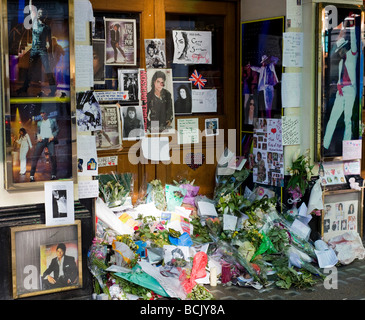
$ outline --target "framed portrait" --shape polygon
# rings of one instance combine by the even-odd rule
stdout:
[[[192,112],[192,85],[191,81],[174,81],[173,83],[174,97],[174,107],[175,115],[180,115],[191,114]]]
[[[147,133],[169,133],[175,129],[174,99],[173,92],[172,69],[147,69]]]
[[[58,181],[54,182],[44,182],[45,198],[45,223],[47,226],[56,225],[66,224],[70,224],[74,223],[75,214],[74,213],[74,187],[72,181]]]
[[[241,94],[240,98],[241,108],[241,129],[245,131],[253,132],[253,126],[254,118],[277,118],[282,115],[281,92],[281,80],[283,71],[282,54],[283,47],[284,17],[277,17],[268,19],[249,21],[241,23],[241,70],[240,74],[241,82]]]
[[[363,195],[363,191],[347,190],[340,191],[324,191],[324,207],[322,217],[321,233],[324,241],[327,241],[336,236],[342,235],[347,232],[357,232],[362,238],[363,228],[363,206],[362,201]]]
[[[342,141],[355,140],[361,139],[361,113],[363,82],[362,76],[363,70],[362,48],[363,22],[363,11],[357,6],[337,4],[326,4],[317,4],[319,19],[318,23],[319,29],[317,41],[318,66],[317,87],[317,113],[316,156],[317,160],[331,160],[335,158],[342,159],[343,145]]]
[[[144,122],[142,106],[135,105],[137,106],[129,106],[121,107],[121,111],[120,111],[122,123],[123,130],[122,135],[124,140],[135,140],[143,138],[145,135]]]
[[[121,126],[119,106],[115,104],[100,104],[101,111],[102,117],[102,129],[96,132],[96,144],[97,150],[101,150],[114,149],[118,148],[122,145]]]
[[[43,188],[42,182],[50,180],[67,179],[74,179],[76,171],[73,165],[73,154],[76,149],[75,136],[75,129],[71,121],[71,117],[74,107],[70,97],[74,89],[72,85],[74,76],[71,72],[74,60],[73,27],[73,1],[61,0],[51,1],[40,0],[35,3],[28,1],[10,0],[2,2],[2,9],[7,18],[3,20],[2,44],[2,55],[4,70],[3,74],[4,92],[6,98],[3,105],[5,118],[6,136],[5,152],[7,165],[5,169],[5,188],[9,190]]]
[[[124,19],[104,18],[105,26],[105,65],[136,65],[137,57],[137,48],[136,25],[136,20],[132,19]]]
[[[35,225],[30,225],[11,228],[12,271],[13,289],[13,297],[14,299],[68,290],[77,289],[82,287],[82,259],[81,236],[81,224],[80,220],[76,220],[74,224],[57,226]],[[57,260],[63,258],[63,275],[60,274],[59,267]]]

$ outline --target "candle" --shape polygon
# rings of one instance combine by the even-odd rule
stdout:
[[[210,270],[210,285],[213,286],[217,286],[217,272],[216,267],[211,267]]]

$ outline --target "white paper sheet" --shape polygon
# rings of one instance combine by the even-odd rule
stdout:
[[[84,180],[79,180],[78,183],[78,197],[79,199],[90,198],[97,198],[99,194],[99,181],[97,180],[88,180],[82,181]]]
[[[192,113],[198,113],[217,112],[217,90],[215,89],[195,89],[193,90],[192,91]]]
[[[178,144],[186,144],[199,143],[199,123],[198,118],[184,118],[182,119],[178,119],[177,121],[178,135]]]
[[[169,138],[167,137],[152,137],[150,138],[146,138],[142,139],[141,146],[142,151],[145,158],[153,161],[168,161],[170,160],[170,156],[169,151],[170,150],[169,143]]]
[[[283,108],[292,107],[302,107],[302,73],[282,73],[282,87],[281,85],[282,92],[282,104]]]
[[[78,141],[77,146],[78,168],[78,176],[98,176],[98,162],[96,146],[96,136],[86,135],[78,135],[77,140]]]
[[[361,159],[362,157],[362,140],[343,140],[343,149],[342,160],[352,160]]]
[[[172,34],[174,46],[174,50],[173,63],[182,64],[212,64],[212,33],[209,31],[195,31],[173,30]]]
[[[94,86],[94,82],[93,59],[93,47],[85,45],[77,45],[75,51],[76,68],[75,72],[76,82],[76,88],[89,88]]]
[[[202,216],[217,216],[217,212],[213,203],[205,201],[200,201],[196,204],[198,205],[198,209],[199,211]]]
[[[283,50],[283,67],[303,67],[303,33],[295,32],[287,32],[283,34],[284,47]]]

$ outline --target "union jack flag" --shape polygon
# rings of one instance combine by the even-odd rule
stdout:
[[[199,89],[202,89],[207,81],[206,79],[202,78],[202,75],[200,74],[198,74],[197,70],[194,70],[194,71],[191,75],[189,79],[190,82],[191,80],[196,87],[197,85]]]

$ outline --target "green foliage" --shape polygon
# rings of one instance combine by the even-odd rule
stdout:
[[[267,235],[270,239],[273,245],[277,252],[284,252],[284,251],[289,244],[289,238],[288,234],[286,230],[277,226],[273,226],[267,233]]]
[[[280,269],[277,274],[280,280],[276,281],[276,285],[281,288],[286,289],[290,289],[292,286],[296,288],[303,289],[307,289],[317,283],[317,280],[313,278],[313,275],[308,271],[304,269],[300,269],[299,271],[295,271],[294,267],[288,267]]]

